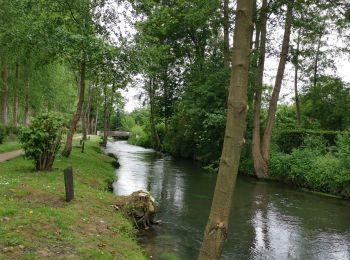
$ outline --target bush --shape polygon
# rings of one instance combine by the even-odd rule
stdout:
[[[290,154],[273,151],[269,165],[271,175],[278,179],[293,183],[297,186],[307,188],[311,190],[326,192],[344,196],[345,197],[350,198],[350,165],[349,161],[350,155],[350,139],[348,134],[337,136],[336,146],[337,152],[335,153],[327,151],[325,143],[321,137],[306,138],[304,142],[304,146],[293,150]]]
[[[59,150],[61,145],[62,137],[64,130],[64,123],[62,118],[52,114],[48,113],[49,114],[43,114],[34,119],[31,124],[28,128],[23,128],[20,134],[19,138],[25,153],[26,158],[34,160],[36,170],[40,171],[44,171],[51,170],[53,164],[56,156]]]
[[[305,145],[305,140],[310,137],[319,137],[323,138],[326,142],[326,146],[332,146],[336,145],[337,136],[345,132],[335,131],[312,130],[306,129],[292,129],[290,130],[283,130],[279,133],[276,141],[279,148],[282,152],[287,153],[291,153],[293,149],[295,149]]]
[[[131,134],[129,139],[128,142],[130,144],[137,145],[145,147],[151,147],[152,143],[152,139],[149,133],[151,132],[149,131],[145,131],[142,126],[136,125],[131,129]]]

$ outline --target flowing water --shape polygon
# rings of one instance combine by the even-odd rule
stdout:
[[[267,183],[239,176],[236,187],[229,236],[224,249],[223,259],[300,259],[311,260],[350,259],[350,203],[342,200],[298,191],[278,183]],[[130,145],[123,141],[109,142],[107,150],[118,155],[121,168],[117,170],[117,180],[114,184],[114,190],[117,195],[128,195],[137,190],[149,190],[157,202],[158,211],[157,218],[163,221],[162,225],[152,227],[149,231],[140,236],[140,242],[144,247],[149,257],[153,259],[196,259],[209,213],[216,176],[205,171],[198,165],[190,161],[178,160],[166,155],[160,154],[152,150]]]

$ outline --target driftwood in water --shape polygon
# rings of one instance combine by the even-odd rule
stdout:
[[[128,196],[121,196],[117,198],[117,202],[113,207],[118,210],[121,210],[126,216],[132,220],[134,224],[137,229],[147,229],[153,224],[158,224],[161,222],[155,220],[156,209],[156,205],[154,200],[152,196],[151,196],[149,192],[141,191],[137,191]]]

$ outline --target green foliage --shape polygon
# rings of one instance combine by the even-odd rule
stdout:
[[[131,130],[131,135],[128,141],[128,143],[145,147],[151,147],[152,143],[152,139],[150,134],[150,130],[149,129],[145,129],[145,126],[135,125]]]
[[[350,109],[350,89],[349,84],[347,84],[340,79],[326,76],[318,77],[318,82],[316,86],[312,86],[301,99],[301,102],[304,114],[308,117],[310,121],[317,120],[323,129],[338,130],[345,130],[350,124],[350,117],[348,112]]]
[[[64,123],[62,118],[50,113],[46,113],[34,118],[31,124],[28,128],[23,128],[20,134],[20,141],[25,152],[26,158],[34,160],[36,170],[45,170],[43,171],[51,170],[53,164],[56,156],[59,150],[61,145],[62,137],[64,130]]]
[[[325,141],[327,146],[332,146],[336,145],[337,136],[343,132],[337,131],[318,130],[300,129],[286,129],[284,130],[280,130],[280,132],[276,132],[276,142],[278,146],[281,151],[287,153],[291,153],[293,149],[295,149],[305,145],[306,140],[311,137],[312,139],[317,137],[321,138]]]
[[[350,197],[350,166],[349,161],[350,143],[348,134],[338,136],[336,144],[336,153],[327,151],[325,143],[323,139],[319,137],[308,138],[305,142],[304,146],[295,149],[289,154],[274,151],[271,156],[269,167],[272,176],[284,181],[291,182],[299,187],[304,187],[312,190],[326,192],[341,195],[345,197]]]
[[[0,144],[2,144],[4,140],[7,136],[11,136],[18,135],[19,133],[19,127],[11,125],[6,125],[0,124]]]
[[[6,134],[6,130],[5,125],[0,124],[0,144],[2,144],[5,138]]]

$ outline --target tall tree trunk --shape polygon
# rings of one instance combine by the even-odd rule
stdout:
[[[8,70],[6,65],[5,65],[1,68],[0,77],[1,84],[0,87],[0,123],[7,124],[8,122],[7,112],[8,92]]]
[[[84,59],[80,64],[80,76],[78,89],[79,91],[79,97],[77,106],[76,111],[71,121],[69,131],[67,135],[67,138],[65,147],[62,153],[63,156],[68,157],[69,157],[72,149],[72,143],[74,134],[76,130],[77,124],[81,116],[84,102],[85,86],[85,85],[86,64]]]
[[[227,235],[232,202],[236,179],[239,165],[241,150],[245,142],[246,118],[248,108],[247,99],[248,76],[251,36],[252,24],[253,0],[237,0],[237,8],[232,61],[232,69],[229,96],[226,127],[223,148],[220,163],[218,176],[208,223],[205,231],[204,238],[198,259],[203,260],[215,260],[220,258]]]
[[[149,89],[150,107],[150,121],[151,125],[152,139],[153,145],[156,150],[160,150],[161,146],[161,144],[159,136],[156,128],[155,119],[155,111],[154,105],[155,107],[154,99],[155,95],[155,91],[153,79],[150,80]]]
[[[94,125],[94,134],[97,134],[97,127],[99,116],[99,109],[97,105],[96,112],[96,116],[94,122],[95,120]]]
[[[267,164],[264,160],[262,156],[261,149],[260,120],[262,97],[263,81],[265,61],[266,48],[267,26],[267,14],[268,16],[267,5],[268,5],[267,0],[263,0],[261,11],[261,16],[259,20],[259,28],[261,37],[260,42],[260,46],[256,46],[256,48],[259,48],[259,54],[257,70],[256,81],[256,88],[254,100],[254,114],[253,123],[252,146],[252,154],[255,173],[258,178],[268,178],[268,169]],[[256,43],[259,43],[259,39],[256,39]]]
[[[277,109],[277,105],[284,75],[285,67],[289,51],[290,38],[293,16],[293,7],[294,1],[288,1],[287,9],[285,25],[285,29],[283,39],[282,47],[279,64],[278,68],[274,87],[271,100],[270,101],[268,114],[267,121],[262,143],[262,156],[266,163],[268,163],[270,154],[270,149],[272,133],[273,126]]]
[[[12,122],[14,126],[17,126],[17,121],[18,103],[18,98],[19,80],[19,64],[18,60],[17,60],[15,68],[15,82],[13,88],[13,115]]]
[[[229,0],[224,0],[223,12],[224,14],[223,26],[224,32],[224,47],[223,51],[224,59],[224,67],[227,69],[231,68],[230,67],[229,61],[230,57],[229,42]]]
[[[107,86],[104,86],[104,128],[103,139],[102,146],[105,147],[107,146],[108,130],[107,113]]]
[[[322,39],[325,29],[326,17],[327,19],[328,11],[327,14],[324,18],[321,30],[318,36],[317,47],[315,60],[314,67],[313,84],[314,87],[316,87],[318,78],[318,69],[319,61],[320,51],[322,40]]]
[[[29,96],[30,82],[28,78],[25,86],[25,93],[24,110],[24,114],[23,123],[24,125],[28,125],[29,123]]]
[[[296,111],[297,123],[300,128],[302,124],[301,119],[301,112],[299,99],[298,88],[298,80],[299,62],[300,43],[301,39],[301,29],[298,30],[297,45],[296,54],[294,63],[295,68],[294,73],[294,85],[295,99]]]
[[[91,85],[89,82],[88,95],[88,102],[85,102],[84,107],[82,118],[82,128],[83,140],[87,140],[88,131],[89,127],[89,121],[88,117],[90,106]]]

